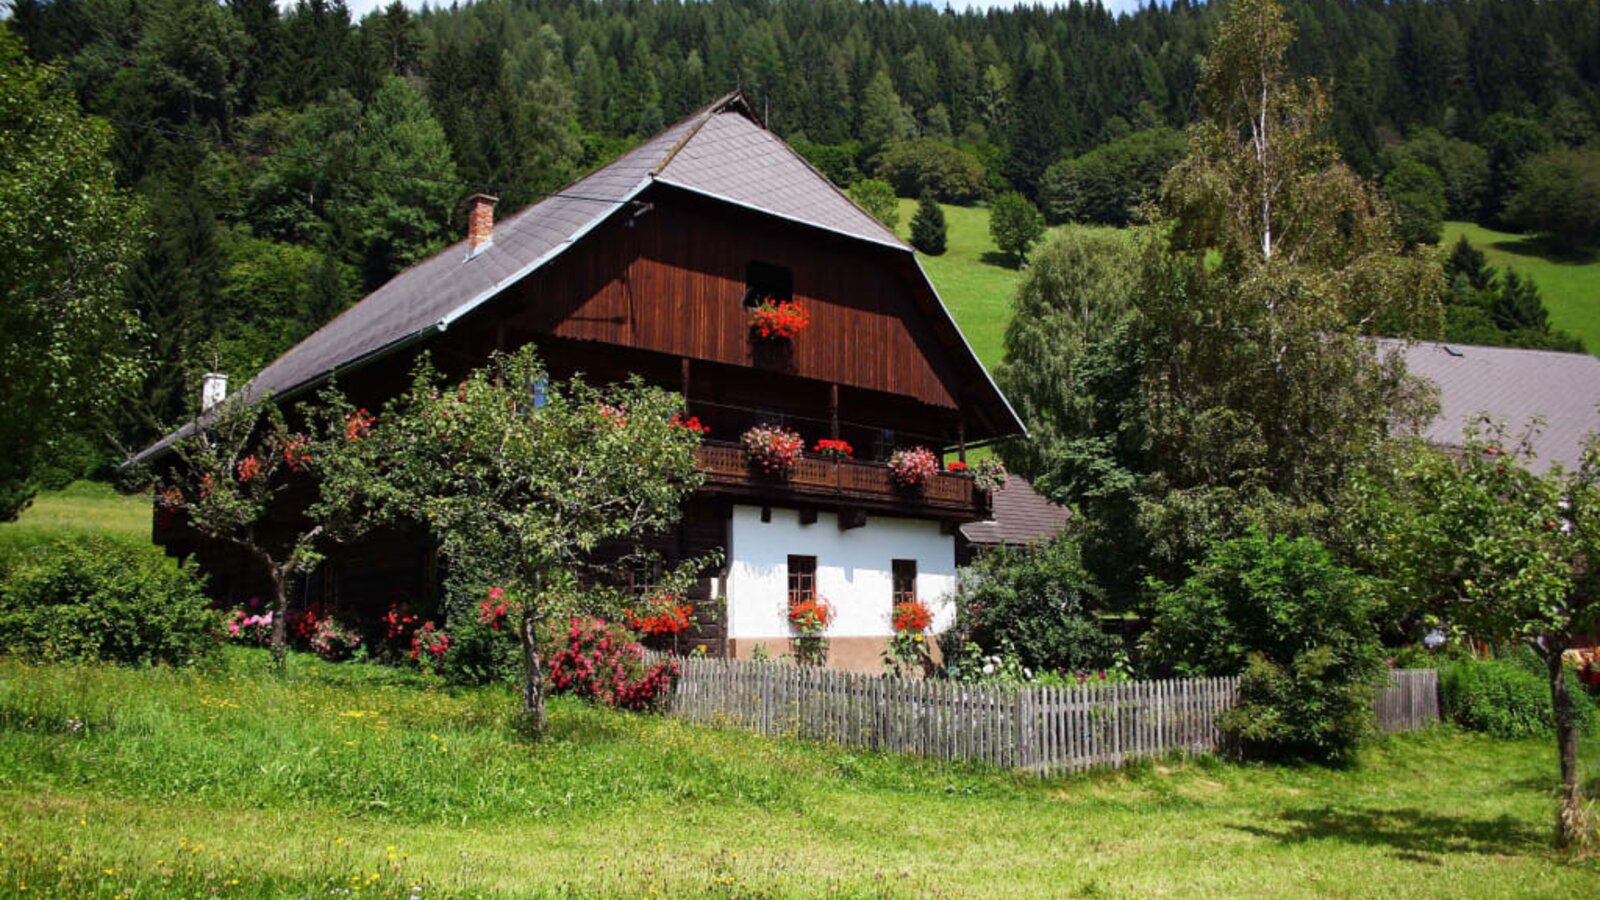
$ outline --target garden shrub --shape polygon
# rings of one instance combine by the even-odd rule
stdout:
[[[211,610],[194,563],[176,564],[155,547],[99,538],[80,538],[44,544],[8,562],[0,577],[0,650],[44,661],[108,661],[130,665],[187,665],[210,653],[218,645],[219,615]]]
[[[546,637],[550,651],[548,658],[548,682],[553,693],[568,693],[606,705],[628,710],[647,710],[657,708],[664,701],[679,670],[676,663],[667,660],[652,667],[645,662],[643,647],[626,627],[592,618],[573,618],[566,627],[548,629]]]
[[[974,657],[965,650],[969,642],[981,650],[976,656],[1016,654],[1020,666],[1037,673],[1103,670],[1113,665],[1123,647],[1120,638],[1103,632],[1093,614],[1105,597],[1084,566],[1078,536],[1069,533],[1027,548],[998,547],[975,560],[958,581],[957,623],[940,638],[946,660]]]
[[[1504,659],[1464,660],[1445,666],[1439,674],[1444,717],[1461,727],[1506,738],[1519,738],[1550,735],[1555,730],[1548,676],[1530,670],[1525,663]],[[1571,680],[1569,684],[1575,724],[1580,733],[1590,733],[1595,722],[1594,701]],[[1528,656],[1538,660],[1529,650]]]
[[[1345,762],[1374,729],[1373,696],[1384,665],[1372,617],[1373,599],[1368,580],[1335,562],[1325,547],[1314,539],[1269,536],[1257,528],[1242,537],[1215,545],[1189,579],[1175,588],[1156,583],[1156,614],[1149,645],[1156,660],[1185,676],[1241,676],[1238,703],[1220,721],[1224,732],[1241,752],[1252,757]]]
[[[523,664],[518,637],[511,623],[503,623],[497,629],[494,622],[485,622],[474,616],[451,616],[449,623],[451,643],[438,662],[437,673],[447,681],[462,685],[478,685],[499,682],[514,682],[521,677]]]

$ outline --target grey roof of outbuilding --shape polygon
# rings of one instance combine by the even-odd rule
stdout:
[[[1066,526],[1070,518],[1070,512],[1066,507],[1053,503],[1035,491],[1027,479],[1012,474],[1008,479],[1006,485],[993,494],[992,519],[961,525],[961,534],[971,543],[979,545],[1024,545],[1055,536]]]
[[[1536,416],[1546,420],[1542,431],[1533,439],[1533,469],[1545,471],[1558,460],[1569,471],[1577,466],[1586,436],[1600,431],[1600,359],[1589,354],[1423,342],[1406,345],[1388,340],[1380,343],[1390,350],[1400,349],[1410,372],[1430,379],[1439,389],[1441,412],[1422,435],[1435,445],[1461,447],[1465,425],[1482,413],[1504,422],[1515,436]]]
[[[235,396],[287,396],[443,329],[548,262],[658,182],[843,235],[909,251],[902,240],[850,200],[787,145],[758,123],[741,93],[723,97],[638,146],[615,161],[566,188],[495,224],[492,241],[470,257],[464,240],[408,268],[275,360],[239,391]],[[138,453],[134,462],[152,459],[195,428],[192,422]]]

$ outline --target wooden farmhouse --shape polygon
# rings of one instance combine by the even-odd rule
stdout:
[[[496,222],[493,197],[473,197],[468,238],[403,272],[277,359],[246,387],[292,402],[333,378],[359,404],[376,410],[404,383],[420,351],[448,375],[479,367],[495,351],[534,343],[555,379],[578,373],[597,383],[637,376],[685,395],[689,412],[710,429],[699,456],[708,479],[667,541],[669,557],[722,548],[726,564],[700,585],[698,640],[712,652],[748,658],[760,644],[775,657],[790,650],[789,597],[820,594],[833,603],[830,666],[874,669],[891,630],[891,603],[911,594],[932,606],[938,631],[952,622],[959,528],[986,519],[988,500],[967,476],[940,472],[918,491],[898,489],[885,462],[894,449],[921,446],[949,454],[1024,432],[1022,424],[962,336],[909,246],[849,199],[762,124],[742,95],[720,100],[555,195]],[[426,536],[420,532],[383,534],[336,551],[296,598],[365,614],[402,599],[424,607],[437,601],[440,575]],[[779,423],[800,432],[809,451],[820,438],[842,439],[854,447],[854,460],[831,461],[809,453],[785,482],[756,474],[737,441],[757,423]],[[156,539],[177,554],[197,553],[222,591],[237,599],[252,587],[247,567],[181,529],[157,527]],[[801,301],[811,325],[788,341],[763,339],[751,330],[752,306],[769,299]],[[177,434],[141,454],[157,458]]]

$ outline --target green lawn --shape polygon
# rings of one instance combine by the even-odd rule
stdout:
[[[63,490],[41,493],[15,522],[0,524],[0,553],[29,546],[45,540],[77,534],[94,534],[145,542],[150,540],[152,525],[152,510],[150,500],[146,495],[121,495],[106,483],[76,482]]]
[[[1600,256],[1574,257],[1550,253],[1536,240],[1523,235],[1495,231],[1471,223],[1446,222],[1439,246],[1449,249],[1462,234],[1485,254],[1490,264],[1501,268],[1510,267],[1534,279],[1550,312],[1552,324],[1583,340],[1589,352],[1600,352]]]
[[[128,896],[212,893],[233,896],[306,895],[359,885],[367,894],[437,894],[925,896],[1589,896],[1600,881],[1595,863],[1565,861],[1547,848],[1555,770],[1552,747],[1440,732],[1392,739],[1352,771],[1268,768],[1196,760],[1043,782],[999,772],[819,747],[556,701],[549,741],[530,747],[513,730],[514,697],[509,689],[447,690],[420,678],[361,664],[332,666],[298,655],[283,680],[269,674],[264,651],[233,650],[205,671],[40,667],[0,659],[0,895]]]

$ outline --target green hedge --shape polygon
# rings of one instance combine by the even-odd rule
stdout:
[[[213,651],[217,645],[219,616],[211,610],[193,563],[180,566],[155,547],[101,538],[73,538],[40,545],[0,561],[0,650],[44,661],[107,661],[131,665],[187,665]]]
[[[1446,665],[1441,671],[1441,695],[1446,717],[1461,727],[1509,738],[1549,735],[1555,728],[1548,680],[1514,662],[1502,660],[1467,660]],[[1575,678],[1569,678],[1569,693],[1572,699],[1575,720],[1581,733],[1592,731],[1596,715],[1593,702]]]

